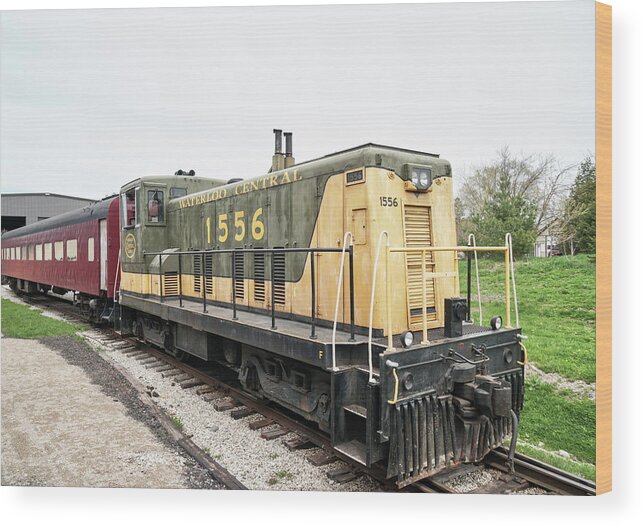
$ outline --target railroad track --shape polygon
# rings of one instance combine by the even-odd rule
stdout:
[[[351,481],[365,474],[381,483],[383,490],[398,491],[393,482],[386,481],[384,470],[376,468],[369,469],[356,465],[352,459],[333,449],[328,437],[299,418],[254,397],[235,385],[234,381],[217,376],[210,363],[200,364],[197,358],[193,364],[179,361],[161,350],[130,337],[123,337],[110,328],[94,327],[92,338],[102,345],[107,345],[166,377],[172,377],[181,388],[197,388],[196,393],[212,403],[216,410],[229,413],[234,420],[257,414],[257,419],[250,421],[249,426],[267,440],[273,440],[294,432],[294,438],[282,441],[289,451],[317,447],[315,454],[307,458],[314,466],[322,466],[339,460],[344,461],[345,468],[329,471],[328,477],[339,483]],[[515,453],[513,474],[507,464],[508,452],[506,448],[500,447],[491,452],[482,463],[458,466],[412,484],[402,490],[407,492],[500,494],[519,493],[547,493],[565,495],[595,495],[596,488],[594,483],[530,457]],[[242,489],[243,485],[186,437],[178,437],[177,442],[184,448],[218,480],[229,488]],[[34,306],[54,310],[71,322],[85,322],[68,299],[49,295],[45,297],[20,297]],[[163,415],[158,418],[163,424]]]
[[[499,447],[491,452],[481,464],[466,465],[442,472],[437,475],[413,484],[414,488],[423,492],[456,493],[463,493],[459,485],[461,480],[469,478],[475,479],[476,473],[483,475],[485,471],[493,473],[495,477],[485,478],[478,478],[483,482],[474,488],[464,490],[465,493],[483,494],[544,493],[561,495],[592,496],[596,494],[596,487],[595,482],[587,480],[517,452],[514,458],[514,470],[512,474],[507,464],[508,450],[504,447]]]

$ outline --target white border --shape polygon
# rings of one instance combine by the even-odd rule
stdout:
[[[420,522],[420,525],[501,522],[511,525],[626,525],[639,519],[641,460],[640,448],[636,448],[642,437],[640,396],[642,352],[640,342],[642,259],[630,249],[638,241],[642,195],[641,142],[643,75],[639,56],[643,48],[643,1],[613,0],[613,90],[614,258],[614,379],[614,492],[598,498],[562,498],[319,493],[229,492],[105,489],[52,489],[4,487],[0,489],[0,518],[8,525],[71,525],[157,527],[164,524],[234,526],[254,523],[258,526],[281,525],[353,525],[380,527]],[[234,2],[166,1],[158,0],[126,2],[122,0],[92,2],[66,1],[4,0],[2,9],[31,9],[112,7],[187,7],[192,6],[325,4],[346,3],[329,1],[303,2],[238,1]],[[349,3],[403,3],[356,0]]]

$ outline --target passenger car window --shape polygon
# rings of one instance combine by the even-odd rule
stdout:
[[[72,240],[67,240],[66,245],[67,260],[70,261],[76,261],[77,259],[77,240],[75,239],[70,239]]]
[[[44,244],[44,260],[47,261],[51,261],[52,259],[52,244],[53,243],[49,242]]]
[[[41,244],[37,244],[35,247],[35,258],[37,261],[41,261],[43,258],[43,245]]]
[[[163,191],[157,190],[148,190],[147,196],[148,221],[152,223],[162,223],[164,220],[163,199],[164,195]]]
[[[54,256],[56,261],[62,261],[63,259],[63,242],[61,241],[56,241],[54,245]]]
[[[88,261],[93,263],[94,259],[94,239],[95,238],[92,237],[88,238]]]

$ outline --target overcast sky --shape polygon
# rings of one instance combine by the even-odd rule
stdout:
[[[1,16],[0,174],[2,192],[55,192],[99,199],[118,190],[123,183],[143,175],[172,173],[178,169],[195,169],[199,175],[222,178],[259,176],[268,170],[273,147],[272,128],[294,132],[294,156],[299,162],[370,141],[438,153],[452,162],[456,181],[480,164],[492,159],[503,144],[517,152],[555,154],[564,164],[576,163],[594,150],[594,3],[590,0],[563,2],[293,7],[43,11],[3,12]]]

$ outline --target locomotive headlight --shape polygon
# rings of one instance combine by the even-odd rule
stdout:
[[[408,331],[402,334],[400,339],[403,346],[403,347],[408,348],[413,344],[413,333],[410,331]]]
[[[413,187],[407,187],[407,190],[420,191],[427,191],[431,184],[431,168],[429,167],[417,166],[409,165],[407,171],[408,177]]]
[[[427,170],[421,170],[419,173],[419,180],[418,185],[417,183],[418,188],[424,189],[428,188],[430,179],[429,178],[429,174]]]
[[[502,328],[503,320],[502,322],[502,317],[498,316],[494,316],[491,320],[490,326],[491,325],[491,330],[498,330]]]

